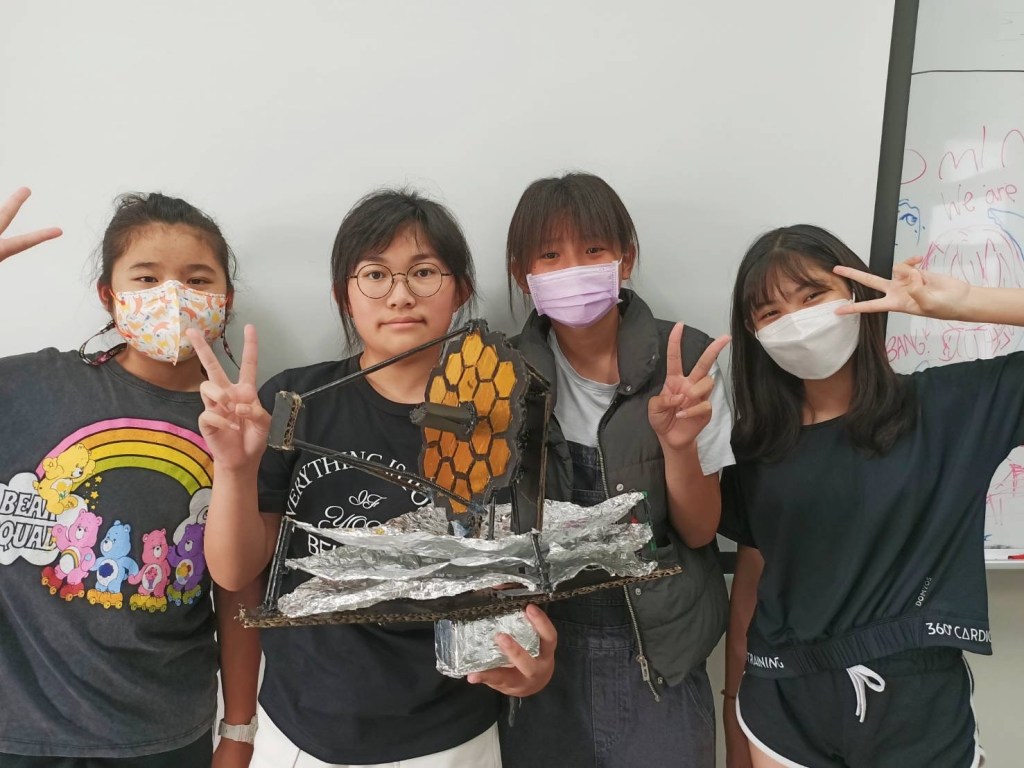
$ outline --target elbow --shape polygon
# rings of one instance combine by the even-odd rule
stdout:
[[[713,528],[712,530],[688,531],[679,531],[680,537],[687,546],[692,549],[697,549],[708,545],[716,538],[716,532]]]

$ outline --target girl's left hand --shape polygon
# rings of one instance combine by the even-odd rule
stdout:
[[[554,654],[557,641],[557,631],[545,612],[532,603],[525,608],[527,618],[540,637],[540,651],[535,659],[510,636],[500,632],[496,642],[513,665],[470,674],[466,680],[473,684],[484,684],[501,693],[516,697],[530,696],[544,688],[550,680],[554,670]]]
[[[666,355],[667,368],[665,382],[661,393],[650,399],[648,405],[649,422],[663,446],[674,449],[686,448],[694,443],[699,433],[710,421],[712,414],[710,397],[715,381],[709,374],[719,354],[732,339],[726,335],[715,339],[705,350],[688,375],[683,374],[681,352],[682,324],[678,322],[670,333]]]
[[[924,257],[917,256],[895,265],[892,279],[886,279],[867,272],[837,265],[833,270],[835,274],[854,281],[885,294],[882,298],[855,303],[837,310],[836,314],[846,314],[880,312],[898,312],[941,319],[956,319],[957,310],[965,305],[970,291],[970,285],[948,275],[917,269]]]

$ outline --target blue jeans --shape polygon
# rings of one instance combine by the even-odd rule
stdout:
[[[552,682],[541,692],[523,700],[510,727],[507,707],[499,721],[503,766],[509,768],[659,768],[663,766],[715,768],[715,726],[714,699],[704,664],[695,669],[679,684],[671,688],[654,674],[652,682],[661,700],[656,701],[650,687],[642,678],[633,631],[622,590],[615,588],[552,604],[550,614],[559,634]]]

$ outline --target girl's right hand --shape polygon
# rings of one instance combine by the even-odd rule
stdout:
[[[199,388],[206,409],[199,417],[200,430],[210,448],[217,468],[232,471],[250,469],[255,471],[266,448],[271,416],[261,405],[256,388],[258,348],[258,339],[254,326],[246,325],[244,329],[244,342],[238,382],[233,384],[201,333],[193,328],[186,332],[209,378]]]
[[[12,237],[0,237],[0,262],[13,255],[46,241],[62,235],[62,230],[58,228],[47,228]],[[0,236],[5,231],[31,193],[28,188],[22,187],[14,192],[0,207]]]

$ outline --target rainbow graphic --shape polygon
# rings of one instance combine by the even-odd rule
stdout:
[[[180,482],[191,498],[198,490],[212,486],[213,460],[202,437],[197,433],[164,421],[129,418],[122,418],[97,422],[81,429],[70,435],[49,452],[47,456],[56,457],[73,445],[80,443],[89,451],[89,456],[96,464],[90,476],[95,477],[110,469],[128,467],[142,468],[160,472]],[[89,478],[84,477],[71,483],[72,491]],[[36,476],[44,477],[43,463],[36,467]]]

